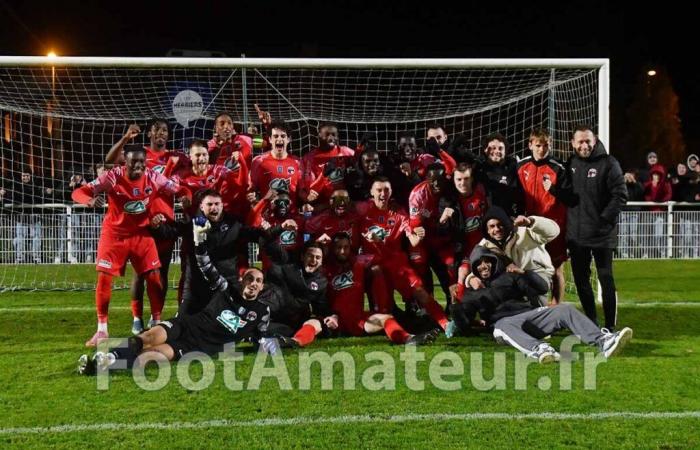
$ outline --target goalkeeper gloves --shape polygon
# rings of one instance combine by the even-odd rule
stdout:
[[[193,219],[193,238],[195,246],[197,246],[206,241],[208,231],[211,227],[211,223],[204,216],[198,216]]]

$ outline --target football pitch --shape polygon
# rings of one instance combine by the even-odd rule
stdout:
[[[141,379],[128,372],[111,372],[105,387],[103,378],[78,376],[76,363],[95,327],[94,292],[0,292],[0,446],[30,447],[323,448],[684,448],[700,448],[700,261],[618,261],[615,266],[619,300],[619,325],[634,328],[634,339],[619,355],[601,363],[592,347],[577,344],[572,354],[579,359],[561,364],[520,366],[514,348],[497,346],[488,335],[447,339],[442,335],[435,344],[417,348],[410,356],[404,347],[390,345],[384,335],[317,341],[301,351],[285,351],[282,361],[256,355],[249,345],[235,349],[244,355],[233,361],[194,362],[188,366],[149,367]],[[131,323],[127,290],[115,291],[110,308],[110,336],[128,336]],[[171,289],[164,317],[171,316],[175,308]],[[558,349],[567,334],[553,335],[550,342]],[[324,357],[336,362],[322,370]],[[95,274],[85,270],[87,281]]]

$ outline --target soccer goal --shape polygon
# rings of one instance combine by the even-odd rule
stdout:
[[[111,145],[120,139],[130,124],[137,123],[143,131],[153,118],[165,118],[171,125],[168,149],[184,149],[192,138],[212,138],[213,118],[221,111],[230,112],[240,132],[256,134],[261,130],[254,104],[291,125],[293,153],[300,155],[316,144],[316,128],[321,121],[337,122],[342,144],[353,148],[365,133],[374,133],[378,150],[391,151],[400,133],[413,132],[421,146],[429,124],[439,123],[449,135],[466,134],[475,153],[480,150],[483,137],[498,131],[509,139],[512,153],[523,155],[531,129],[541,127],[551,132],[555,156],[567,159],[571,129],[578,123],[593,124],[604,143],[608,141],[609,60],[605,59],[256,59],[17,57],[0,57],[2,211],[0,215],[0,289],[71,289],[94,288],[94,259],[102,211],[73,206],[70,201],[71,180],[93,178]],[[144,132],[135,142],[147,143]],[[176,279],[180,271],[171,270]]]

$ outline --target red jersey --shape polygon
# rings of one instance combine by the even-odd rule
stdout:
[[[537,215],[555,220],[561,226],[565,225],[567,213],[566,206],[554,196],[552,192],[544,190],[543,181],[548,177],[554,186],[561,182],[566,173],[564,166],[550,156],[536,162],[531,155],[518,162],[517,171],[520,183],[522,187],[525,204],[525,210],[528,215]]]
[[[311,235],[311,239],[314,240],[324,234],[332,238],[336,233],[345,232],[349,234],[351,238],[351,245],[356,251],[360,245],[360,238],[358,216],[355,212],[349,211],[342,216],[338,216],[330,209],[326,209],[319,214],[308,219],[305,224],[305,232]]]
[[[256,156],[252,161],[251,174],[251,184],[253,189],[259,192],[260,196],[264,197],[270,189],[285,190],[289,193],[293,205],[297,205],[297,188],[302,176],[301,164],[298,158],[290,155],[283,159],[275,159],[270,152],[264,154]]]
[[[126,174],[126,168],[122,166],[117,166],[103,174],[93,181],[74,191],[73,200],[83,203],[88,199],[104,192],[107,194],[108,208],[103,221],[103,233],[112,235],[116,237],[126,237],[148,233],[149,221],[148,211],[153,200],[160,192],[170,195],[175,195],[180,190],[177,182],[168,179],[162,175],[150,169],[146,169],[144,175],[136,180],[130,180]]]
[[[344,177],[345,169],[354,165],[354,151],[347,147],[341,146],[337,146],[329,151],[322,151],[318,148],[314,149],[303,157],[302,161],[303,173],[303,188],[307,193],[314,182],[323,172],[326,163],[333,160],[336,168],[344,170],[336,170],[327,176],[330,187],[324,190],[321,202],[329,196],[333,189],[342,188],[344,185]]]
[[[182,160],[186,158],[183,153],[167,150],[158,151],[147,146],[145,147],[146,167],[160,174],[165,174],[166,167],[171,157],[178,157],[178,167]],[[174,221],[174,197],[172,194],[164,193],[155,198],[151,203],[149,209],[149,213],[152,217],[157,214],[163,214],[170,221]]]
[[[224,165],[226,160],[231,156],[234,151],[240,151],[246,163],[247,167],[250,167],[252,162],[253,145],[253,141],[250,136],[239,134],[237,134],[232,137],[231,142],[226,142],[221,145],[216,161],[210,161],[210,163],[218,165]],[[215,138],[208,141],[208,151],[210,155],[219,148],[219,147]]]
[[[207,189],[214,189],[219,192],[226,181],[235,183],[235,179],[238,174],[220,165],[210,165],[204,175],[199,176],[192,171],[192,167],[182,170],[175,174],[172,179],[178,182],[183,190],[185,190],[187,195],[194,201],[196,194],[200,191]],[[187,211],[188,215],[192,216],[196,213],[198,206],[193,204]]]
[[[361,315],[364,309],[364,276],[366,268],[365,264],[357,262],[354,257],[349,264],[341,265],[331,259],[324,267],[326,276],[328,280],[327,296],[333,312],[341,316],[357,316]]]
[[[408,218],[405,212],[400,208],[394,209],[381,210],[377,208],[373,201],[358,203],[357,208],[359,219],[359,227],[360,231],[363,235],[370,231],[372,231],[380,236],[382,242],[369,242],[366,238],[362,237],[362,254],[378,255],[379,252],[387,254],[392,253],[402,253],[401,243],[403,237],[409,230],[409,225]]]
[[[468,196],[459,195],[458,197],[461,214],[463,216],[466,227],[464,239],[465,246],[464,251],[465,256],[468,258],[472,250],[482,239],[481,224],[482,220],[487,208],[487,196],[483,185],[479,184],[475,184],[472,194]]]
[[[426,230],[426,236],[436,236],[436,230],[440,218],[439,207],[439,197],[432,193],[430,189],[430,182],[424,181],[414,187],[410,193],[408,202],[409,208],[409,222],[412,229],[423,226]]]

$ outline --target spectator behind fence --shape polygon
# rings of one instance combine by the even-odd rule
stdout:
[[[60,213],[53,218],[53,224],[48,225],[50,226],[49,234],[53,233],[57,239],[57,245],[53,263],[57,264],[62,263],[65,257],[67,262],[74,264],[79,262],[79,255],[86,255],[85,239],[81,236],[83,229],[86,225],[84,220],[82,220],[85,216],[82,208],[72,210],[69,217],[65,208]],[[72,191],[87,183],[83,175],[77,171],[72,170],[66,172],[65,180],[57,180],[53,196],[53,202],[71,206],[73,203],[71,196]],[[68,235],[67,231],[70,226],[71,232],[70,236],[71,246],[67,245],[68,239]],[[67,254],[63,253],[68,250]]]
[[[658,157],[656,152],[650,151],[647,155],[646,162],[643,166],[639,171],[638,179],[643,185],[649,181],[651,177],[651,172],[654,170],[660,170],[664,176],[661,178],[665,178],[667,173],[666,169],[663,165],[659,163]]]
[[[697,218],[698,207],[697,202],[700,201],[700,193],[698,181],[698,174],[689,170],[683,163],[677,165],[675,172],[671,177],[671,184],[673,192],[673,200],[679,202],[696,203],[692,206],[676,205],[674,209],[674,216],[675,224],[674,235],[677,236],[677,242],[674,243],[675,251],[674,256],[685,258],[696,258],[700,257],[700,249],[697,243],[700,236],[700,225]]]
[[[691,154],[687,159],[687,166],[690,172],[694,172],[695,173],[700,174],[700,163],[699,165],[700,158],[695,154]]]
[[[665,171],[657,167],[652,167],[650,174],[650,180],[644,184],[644,200],[650,202],[661,203],[670,201],[672,196],[672,191],[670,183],[665,179]],[[651,247],[652,257],[660,257],[664,256],[666,231],[666,206],[653,206],[649,209],[652,213],[651,226],[652,235],[651,242]]]
[[[41,203],[45,193],[51,193],[51,189],[44,190],[34,183],[33,176],[29,170],[22,170],[20,178],[12,181],[4,196],[4,201],[12,204],[9,209],[11,218],[15,225],[15,237],[13,242],[15,253],[15,263],[18,264],[30,261],[25,259],[25,246],[29,237],[31,243],[31,261],[35,263],[41,263],[41,245],[42,227],[41,216],[38,211],[34,209],[32,205]]]
[[[640,249],[641,242],[639,234],[640,230],[640,212],[643,208],[639,206],[626,206],[621,213],[620,218],[620,256],[623,258],[637,258],[641,256]],[[644,201],[644,190],[643,185],[637,180],[638,171],[635,169],[624,174],[625,183],[628,193],[628,201],[633,202],[637,202]]]

